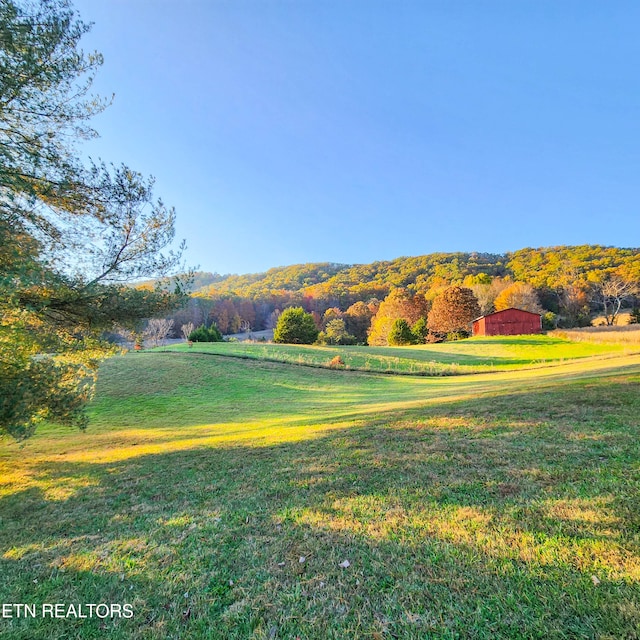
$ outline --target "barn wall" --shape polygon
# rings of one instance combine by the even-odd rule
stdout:
[[[516,309],[510,309],[486,316],[475,321],[473,327],[473,335],[510,335],[535,334],[541,332],[541,322],[539,316],[530,314]]]
[[[480,335],[486,335],[486,327],[485,318],[483,317],[473,322],[473,336]]]

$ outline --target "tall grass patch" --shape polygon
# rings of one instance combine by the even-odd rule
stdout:
[[[619,345],[636,346],[640,347],[640,325],[632,324],[633,325],[613,326],[598,326],[573,329],[561,329],[550,332],[549,335],[564,340],[569,340],[574,342],[595,344],[602,345]]]

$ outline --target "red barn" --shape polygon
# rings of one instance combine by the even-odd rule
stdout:
[[[540,314],[514,308],[510,308],[483,316],[473,321],[473,336],[480,336],[507,335],[530,334],[536,334],[542,332],[542,319]]]

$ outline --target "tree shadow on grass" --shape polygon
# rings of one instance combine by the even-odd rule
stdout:
[[[0,598],[4,602],[133,602],[137,614],[132,621],[2,620],[1,635],[11,638],[92,638],[107,633],[116,638],[635,638],[640,624],[639,475],[636,462],[640,451],[637,383],[602,381],[568,385],[561,390],[509,395],[368,417],[360,427],[332,430],[313,439],[258,447],[245,445],[202,447],[100,464],[49,460],[36,466],[36,485],[0,499]]]

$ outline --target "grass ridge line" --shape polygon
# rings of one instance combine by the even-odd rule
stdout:
[[[229,354],[215,353],[192,350],[188,352],[165,349],[155,350],[139,351],[138,354],[148,355],[154,353],[161,353],[183,355],[195,354],[216,357],[280,364],[326,370],[380,375],[425,378],[433,378],[467,376],[482,374],[496,374],[505,373],[505,370],[460,371],[443,371],[438,373],[406,371],[375,369],[366,369],[358,367],[332,367],[317,363],[310,363],[266,357],[254,357],[242,354]],[[587,362],[619,358],[623,355],[628,356],[637,355],[640,351],[634,351],[630,353],[618,354],[607,354],[562,360],[535,366],[518,368],[517,371],[533,371],[545,368],[557,367],[578,361]]]

